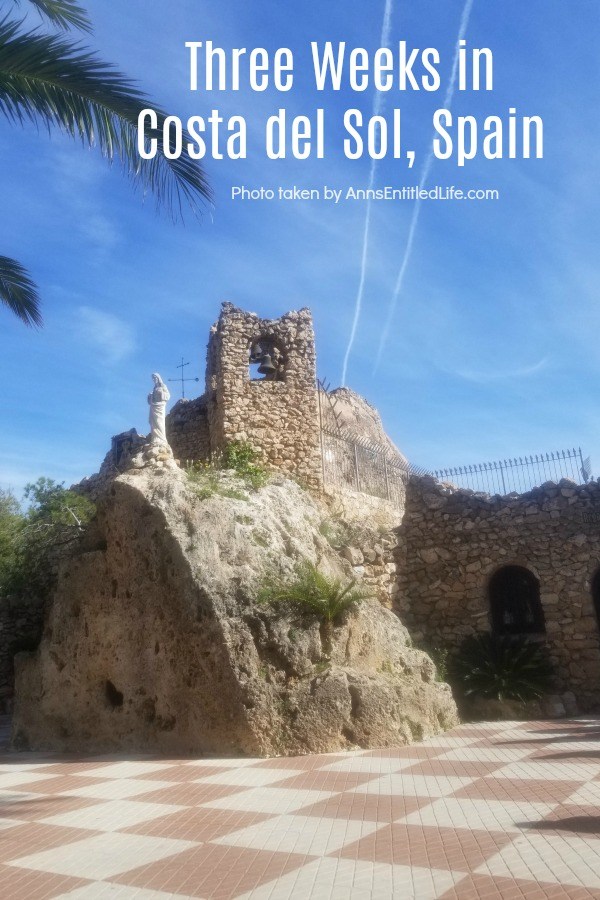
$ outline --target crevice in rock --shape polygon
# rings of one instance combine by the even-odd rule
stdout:
[[[105,694],[109,704],[114,708],[119,708],[123,706],[123,699],[124,701],[123,693],[119,691],[111,681],[107,680],[105,683]]]
[[[355,735],[353,730],[347,726],[343,726],[341,730],[342,737],[349,743],[347,744],[356,745],[356,740]]]
[[[348,688],[349,693],[351,702],[351,706],[350,715],[352,720],[354,720],[358,717],[360,709],[361,703],[361,698],[359,689],[353,685],[349,685]]]

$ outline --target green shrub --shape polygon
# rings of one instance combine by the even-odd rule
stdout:
[[[306,614],[312,614],[327,622],[334,622],[345,610],[370,596],[352,580],[345,585],[340,579],[330,577],[320,572],[316,566],[308,562],[302,562],[296,568],[296,575],[293,580],[286,582],[278,581],[272,577],[268,578],[259,595],[259,601],[274,604],[283,604],[297,609]]]
[[[333,626],[342,613],[371,596],[353,580],[345,584],[339,579],[330,577],[320,572],[313,563],[303,562],[296,567],[296,574],[292,580],[284,582],[272,576],[267,578],[258,598],[260,602],[286,606],[303,614],[317,617],[321,623],[321,633],[326,652],[331,652],[331,640]]]
[[[227,444],[219,461],[220,468],[231,469],[244,479],[249,487],[257,490],[265,484],[268,479],[268,472],[258,461],[259,455],[252,445],[246,441],[234,440]]]
[[[201,499],[207,499],[215,494],[236,499],[247,500],[246,496],[234,486],[223,485],[219,478],[219,471],[225,470],[234,472],[243,482],[242,488],[246,490],[257,490],[267,482],[269,476],[267,470],[256,461],[258,457],[257,451],[246,441],[231,441],[225,448],[222,454],[212,463],[196,462],[186,469],[186,473],[196,495]]]
[[[25,517],[17,500],[11,492],[0,489],[0,593],[10,590],[15,579],[19,566],[19,554]]]
[[[20,505],[10,493],[0,491],[0,592],[20,595],[25,589],[29,594],[44,593],[48,585],[48,570],[51,566],[51,559],[62,547],[66,550],[80,539],[95,514],[95,506],[87,497],[70,490],[47,477],[25,486],[24,499],[28,505],[23,512]]]
[[[551,687],[552,669],[544,647],[539,644],[520,637],[500,636],[485,633],[466,638],[450,666],[450,677],[452,682],[465,698],[479,697],[498,700],[514,700],[522,702],[538,699]]]
[[[233,469],[237,471],[243,471],[250,465],[256,463],[258,453],[248,441],[233,440],[227,444],[222,454],[221,461],[224,468]]]

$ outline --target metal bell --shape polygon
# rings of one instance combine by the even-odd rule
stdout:
[[[277,370],[275,366],[272,361],[271,354],[265,353],[262,357],[260,364],[258,368],[258,372],[268,378],[269,377],[275,374]]]

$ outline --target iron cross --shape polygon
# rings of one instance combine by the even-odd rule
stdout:
[[[182,395],[182,399],[185,399],[185,381],[192,381],[199,382],[199,377],[191,378],[184,378],[184,372],[185,366],[190,365],[189,361],[184,363],[184,359],[182,356],[181,363],[176,367],[181,369],[181,376],[177,378],[172,379],[168,379],[169,382],[179,381],[181,384]]]

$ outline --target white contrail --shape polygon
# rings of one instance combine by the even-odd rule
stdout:
[[[389,307],[384,327],[381,334],[379,346],[374,368],[374,373],[377,369],[388,339],[391,326],[403,284],[405,275],[410,259],[421,207],[421,201],[417,196],[411,220],[404,254]],[[450,109],[455,90],[459,58],[460,43],[465,37],[469,22],[474,0],[466,0],[462,13],[453,61],[451,73],[444,100],[444,108]],[[433,148],[431,148],[424,163],[419,184],[419,191],[424,187],[429,175],[433,160]]]
[[[367,204],[363,236],[360,278],[350,335],[344,358],[341,379],[342,387],[346,382],[347,370],[350,356],[354,343],[362,306],[368,256],[371,210],[371,200],[367,198]],[[380,43],[380,47],[389,47],[391,23],[394,0],[386,0],[383,19]],[[382,92],[376,90],[373,106],[373,115],[380,115],[383,108],[384,101]],[[372,159],[369,176],[368,191],[372,190],[374,186],[378,160]],[[366,195],[370,199],[370,192]]]

